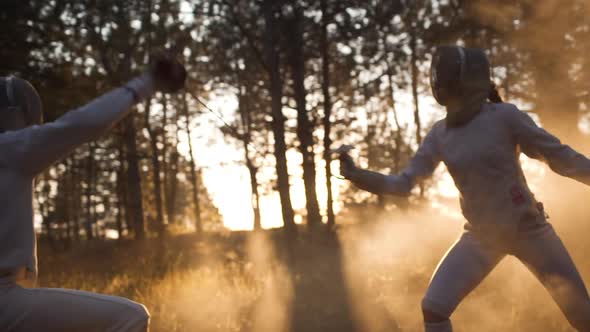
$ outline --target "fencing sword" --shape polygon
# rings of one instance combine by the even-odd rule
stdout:
[[[218,118],[223,124],[223,126],[232,132],[236,137],[240,137],[241,135],[235,127],[230,125],[224,118],[222,114],[216,111],[211,108],[201,99],[192,91],[185,89],[188,94],[208,111]],[[338,155],[339,161],[352,150],[354,149],[354,146],[346,144],[344,144],[339,147],[335,149],[331,149],[330,153]],[[260,155],[262,155],[250,141],[247,145]],[[344,177],[332,174],[332,176],[338,179],[345,180]]]
[[[242,135],[235,127],[231,125],[226,121],[221,113],[212,109],[193,92],[188,89],[184,90],[198,103],[204,107],[207,111],[211,113],[221,121],[224,127],[231,131],[237,138],[241,137]],[[250,142],[248,142],[247,145],[249,147],[259,155],[262,156],[264,155]]]

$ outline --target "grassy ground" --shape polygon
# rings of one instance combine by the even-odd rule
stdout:
[[[238,232],[198,237],[191,235],[172,236],[164,241],[153,239],[141,242],[93,243],[58,255],[41,245],[40,251],[41,285],[47,287],[65,287],[125,296],[145,304],[152,313],[152,331],[251,331],[255,332],[308,331],[421,331],[420,301],[438,260],[460,232],[460,225],[456,222],[434,222],[425,217],[396,220],[386,220],[342,228],[333,236],[311,236],[303,233],[296,241],[287,240],[278,230],[258,233]],[[507,258],[464,302],[453,316],[456,331],[571,331],[567,323],[543,288],[515,259]],[[587,261],[578,266],[586,279],[590,276]],[[569,250],[578,254],[573,257],[580,262],[579,246],[575,243]]]

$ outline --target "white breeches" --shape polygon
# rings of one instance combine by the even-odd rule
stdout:
[[[590,332],[590,299],[586,288],[569,254],[553,228],[549,223],[545,223],[534,229],[522,231],[509,249],[502,250],[483,244],[472,232],[466,231],[444,256],[434,274],[422,303],[423,310],[433,313],[444,318],[449,318],[459,304],[491,271],[506,254],[515,255],[543,284],[573,327],[579,331]],[[451,331],[450,322],[437,324],[426,324],[427,331]],[[437,330],[436,326],[442,327]]]
[[[106,332],[143,332],[148,330],[149,320],[149,314],[144,306],[124,298],[74,290],[41,288],[23,288],[15,284],[13,280],[0,279],[0,330],[14,332],[27,331],[34,332],[39,331],[50,332],[65,331]]]

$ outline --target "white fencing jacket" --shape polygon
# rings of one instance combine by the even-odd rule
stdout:
[[[81,108],[68,112],[54,122],[32,126],[19,130],[0,133],[0,275],[4,275],[25,267],[35,277],[37,272],[36,241],[34,230],[33,196],[34,188],[34,177],[84,143],[94,140],[128,114],[136,98],[142,99],[152,95],[154,88],[154,81],[148,73],[129,81],[125,87],[116,89],[94,100]]]
[[[514,233],[521,223],[538,221],[543,214],[528,186],[519,161],[519,156],[521,151],[530,157],[544,161],[557,173],[590,185],[590,160],[568,146],[563,144],[555,137],[536,125],[530,117],[512,104],[502,103],[484,103],[480,113],[464,126],[448,128],[444,120],[438,121],[433,127],[407,168],[398,175],[390,175],[386,177],[386,192],[394,194],[408,194],[417,180],[431,175],[441,161],[445,164],[460,193],[460,201],[462,212],[468,222],[467,228],[479,231],[482,236],[504,236]]]

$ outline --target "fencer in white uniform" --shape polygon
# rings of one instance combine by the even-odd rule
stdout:
[[[146,72],[121,87],[105,94],[86,105],[65,114],[53,122],[43,124],[42,107],[40,98],[33,86],[25,80],[14,77],[0,77],[0,331],[26,332],[81,331],[111,332],[118,331],[132,332],[148,331],[149,313],[143,305],[124,298],[74,290],[35,288],[37,273],[36,239],[34,234],[33,209],[33,191],[35,177],[79,146],[97,138],[129,113],[134,104],[149,97],[156,89],[171,92],[179,90],[184,85],[186,74],[184,67],[169,55],[158,58]]]
[[[525,113],[512,104],[503,103],[490,81],[489,63],[484,51],[453,46],[443,46],[436,49],[431,66],[431,86],[436,100],[448,110],[446,118],[435,123],[406,169],[397,175],[385,175],[358,168],[347,154],[341,154],[341,174],[360,188],[374,193],[408,195],[416,183],[425,177],[430,176],[441,161],[445,164],[459,191],[462,212],[467,221],[465,231],[441,261],[434,274],[422,303],[426,332],[452,332],[450,316],[458,305],[486,276],[505,255],[513,255],[526,265],[543,284],[573,327],[582,332],[590,332],[590,299],[583,281],[561,240],[547,221],[543,205],[535,199],[528,187],[519,160],[521,151],[531,158],[543,160],[557,173],[590,185],[590,160],[577,152],[540,127]]]

